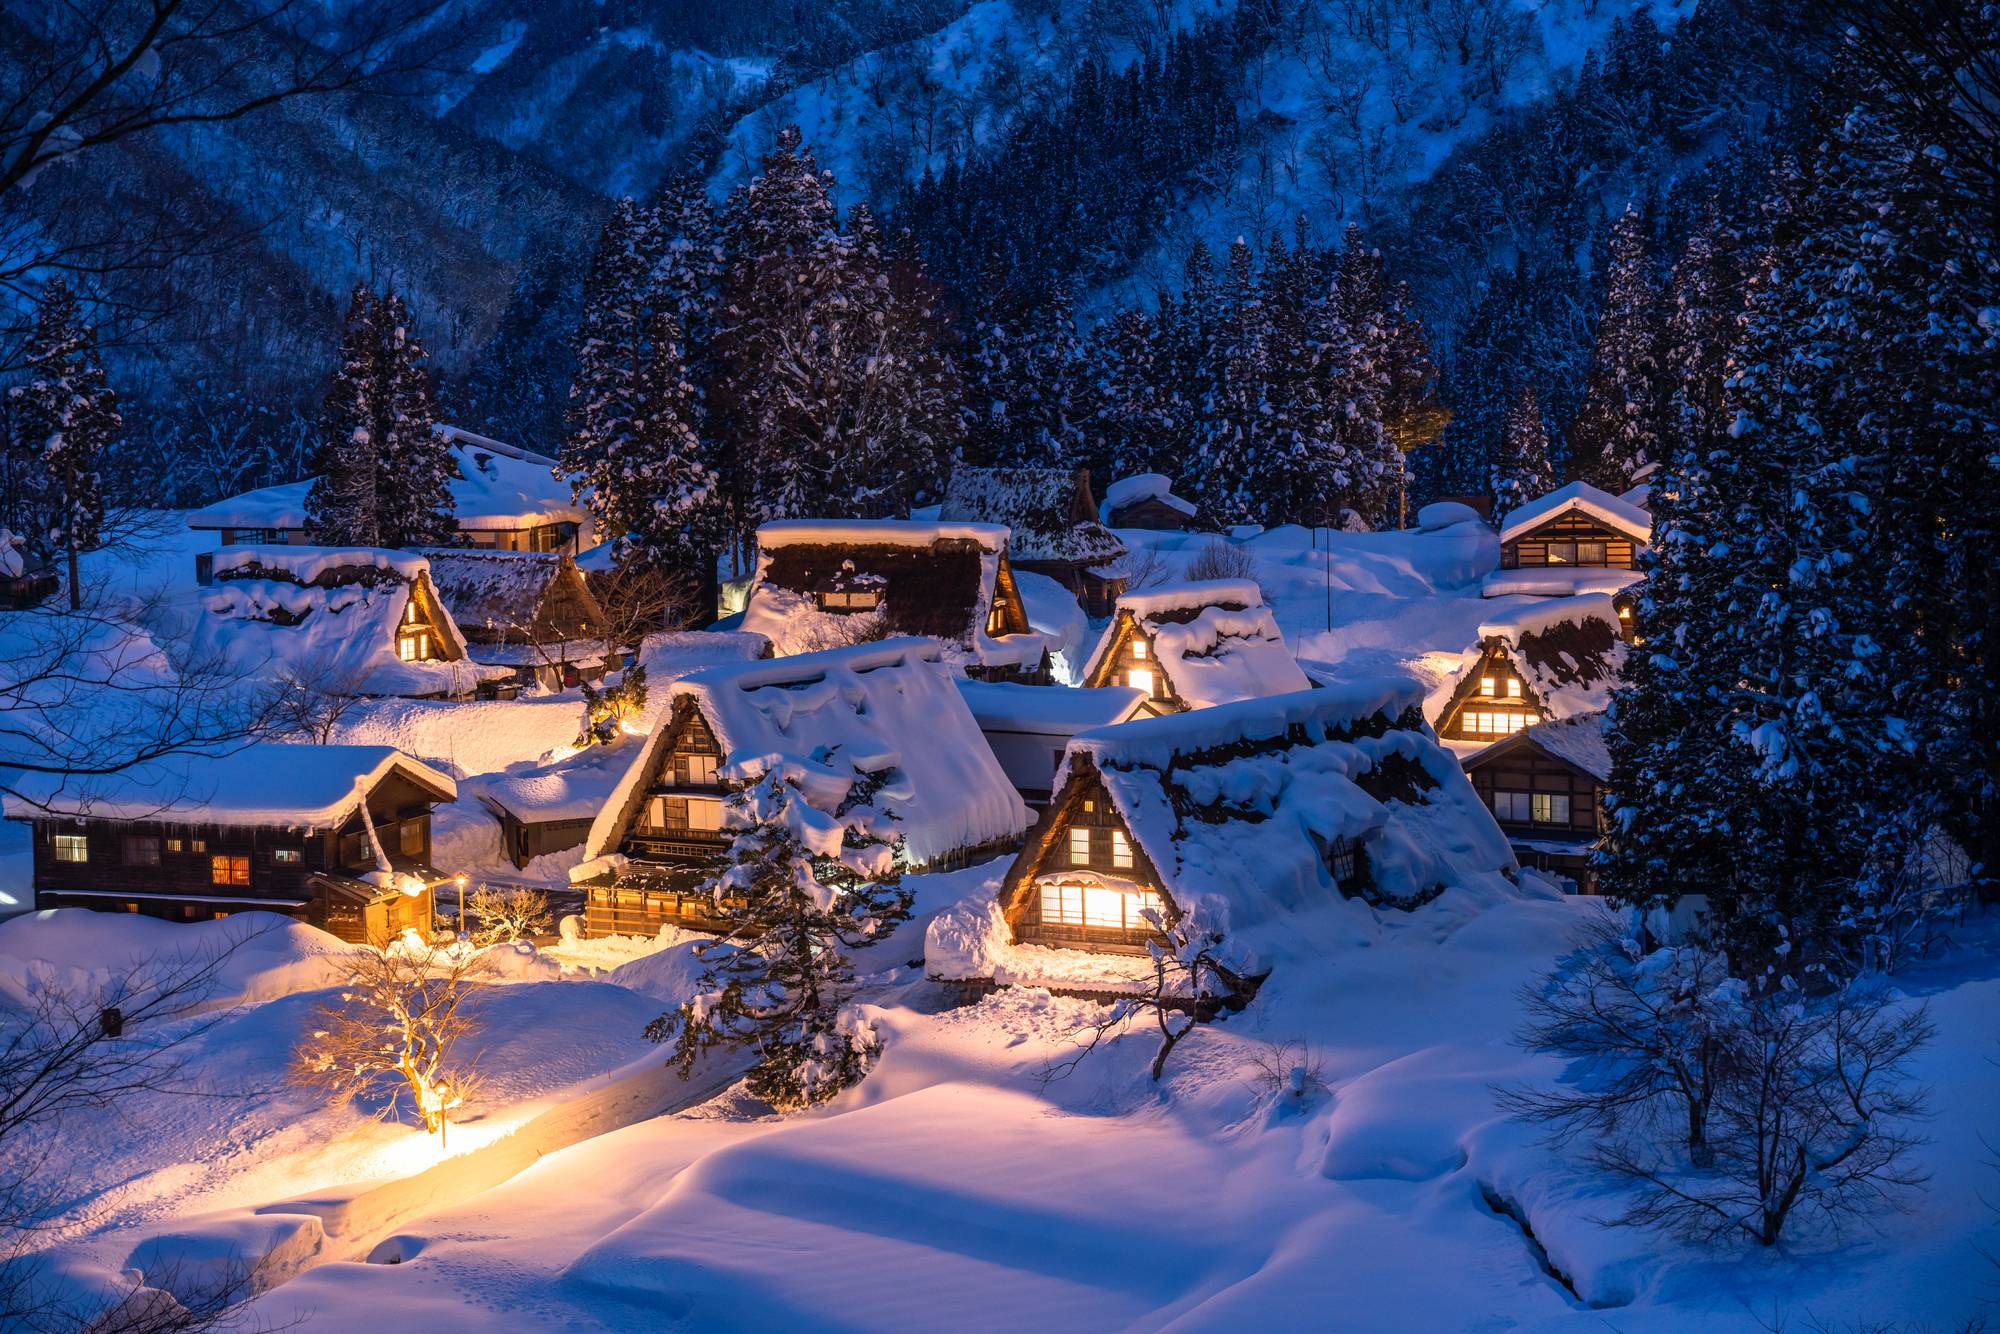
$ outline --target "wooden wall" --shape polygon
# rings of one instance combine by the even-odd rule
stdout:
[[[1605,527],[1581,512],[1570,510],[1557,516],[1502,546],[1501,568],[1537,567],[1549,564],[1549,543],[1554,542],[1602,542],[1606,548],[1606,560],[1600,564],[1593,561],[1587,568],[1637,568],[1635,543],[1628,535]],[[1565,560],[1564,565],[1581,564]]]

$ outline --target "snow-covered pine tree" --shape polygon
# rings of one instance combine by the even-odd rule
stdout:
[[[1240,236],[1232,245],[1218,300],[1219,315],[1199,356],[1198,382],[1206,396],[1197,420],[1194,454],[1201,469],[1192,482],[1203,513],[1213,523],[1264,522],[1290,482],[1284,459],[1270,445],[1267,391],[1269,386],[1267,312],[1255,279],[1251,250]]]
[[[1664,304],[1660,365],[1666,407],[1661,424],[1665,454],[1714,433],[1723,404],[1723,380],[1742,300],[1738,255],[1742,239],[1725,228],[1718,206],[1711,200],[1672,271]]]
[[[26,383],[9,390],[16,436],[10,470],[21,512],[9,516],[8,525],[26,536],[34,553],[45,559],[59,554],[66,560],[70,607],[81,607],[78,556],[99,541],[104,519],[104,503],[98,474],[99,458],[124,425],[98,353],[95,329],[85,319],[79,299],[61,276],[49,279],[38,304],[35,325],[24,352]]]
[[[1414,311],[1406,284],[1389,281],[1381,252],[1364,244],[1359,227],[1350,223],[1345,231],[1340,259],[1334,277],[1332,296],[1340,321],[1348,330],[1368,374],[1377,386],[1378,413],[1387,443],[1401,452],[1393,464],[1393,483],[1401,495],[1405,453],[1435,445],[1452,416],[1437,399],[1438,377],[1421,317]],[[1393,514],[1386,490],[1374,503],[1374,513],[1363,512],[1373,527],[1382,527]],[[1376,459],[1378,469],[1392,467],[1385,454]]]
[[[1525,384],[1515,397],[1505,419],[1499,454],[1495,459],[1492,474],[1493,522],[1503,523],[1508,513],[1552,491],[1556,485],[1546,422],[1533,386]]]
[[[376,497],[380,544],[389,547],[420,547],[448,542],[456,529],[449,484],[458,474],[451,446],[438,431],[427,355],[416,336],[413,317],[402,297],[392,290],[379,298],[374,319],[380,343],[377,365],[377,389],[370,398],[377,411],[375,453],[378,474]]]
[[[782,760],[761,768],[727,804],[727,819],[736,833],[723,868],[711,885],[717,917],[729,926],[722,938],[698,949],[703,971],[696,996],[646,1028],[650,1040],[675,1043],[671,1062],[685,1079],[703,1051],[713,1047],[753,1048],[758,1058],[746,1077],[749,1091],[782,1111],[811,1107],[860,1082],[879,1051],[879,1040],[850,1004],[856,982],[851,952],[883,937],[908,915],[911,897],[893,877],[896,823],[874,800],[892,771],[855,777],[850,788],[831,811],[809,802],[801,787],[809,781],[824,804],[827,776]]]
[[[354,287],[343,327],[338,364],[323,400],[319,423],[318,474],[306,497],[306,533],[313,542],[326,545],[381,546],[376,429],[380,337],[376,328],[377,300],[364,284]]]
[[[1595,349],[1583,401],[1570,432],[1571,458],[1585,480],[1616,495],[1633,486],[1633,474],[1646,463],[1657,461],[1660,453],[1660,399],[1656,361],[1657,333],[1656,299],[1650,281],[1644,218],[1630,203],[1612,227],[1603,307],[1598,323]]]
[[[1154,361],[1160,354],[1158,324],[1138,310],[1125,309],[1095,327],[1088,341],[1085,370],[1092,410],[1085,451],[1101,487],[1122,477],[1177,466],[1178,458],[1168,431],[1169,413],[1156,388],[1159,375]]]

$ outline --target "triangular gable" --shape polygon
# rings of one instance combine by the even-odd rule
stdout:
[[[1482,642],[1478,658],[1469,669],[1463,670],[1458,684],[1434,723],[1434,730],[1441,736],[1452,729],[1459,715],[1468,704],[1489,698],[1496,706],[1518,702],[1531,708],[1539,718],[1546,720],[1551,716],[1547,703],[1537,693],[1527,674],[1512,662],[1504,638],[1490,636]],[[1478,687],[1490,668],[1504,669],[1522,681],[1522,695],[1511,698],[1503,694],[1490,697],[1480,695]]]
[[[1027,842],[1010,867],[997,898],[1008,925],[1017,935],[1030,902],[1032,886],[1041,875],[1091,869],[1075,867],[1066,858],[1068,831],[1080,822],[1086,799],[1101,803],[1104,819],[1092,822],[1090,827],[1115,829],[1123,834],[1135,860],[1128,879],[1157,893],[1167,909],[1169,927],[1180,913],[1168,881],[1135,832],[1087,755],[1072,755],[1061,790],[1027,837]]]

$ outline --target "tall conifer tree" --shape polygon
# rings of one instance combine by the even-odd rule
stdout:
[[[25,350],[26,383],[10,390],[16,435],[11,463],[17,513],[9,518],[41,557],[60,555],[66,562],[70,606],[80,608],[79,556],[99,541],[105,513],[98,468],[101,455],[122,430],[123,422],[98,353],[95,329],[86,320],[76,295],[61,277],[51,279],[42,293],[32,334]]]

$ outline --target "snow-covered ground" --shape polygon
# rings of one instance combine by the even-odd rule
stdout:
[[[1596,904],[1538,889],[1454,890],[1410,913],[1336,900],[1297,914],[1253,1005],[1183,1042],[1159,1087],[1147,1078],[1153,1035],[1130,1031],[1055,1079],[1097,1006],[1018,988],[957,1009],[919,961],[929,919],[957,903],[991,899],[1005,860],[916,880],[916,916],[860,957],[886,1055],[865,1083],[816,1113],[778,1120],[744,1102],[728,1059],[704,1062],[684,1085],[641,1030],[690,992],[695,936],[580,942],[504,954],[504,979],[478,1001],[471,1050],[486,1081],[442,1148],[418,1128],[326,1102],[287,1080],[287,1061],[350,948],[309,928],[246,917],[192,927],[71,911],[0,922],[0,1005],[39,985],[88,983],[131,959],[201,948],[261,924],[187,1048],[186,1092],[134,1094],[8,1151],[59,1162],[65,1226],[50,1238],[66,1282],[105,1292],[123,1270],[193,1257],[280,1255],[249,1315],[261,1323],[378,1331],[490,1330],[1291,1327],[1377,1329],[1955,1328],[2000,1301],[1995,1112],[2000,1106],[2000,920],[1975,915],[1948,952],[1897,977],[1904,994],[1929,1002],[1940,1033],[1919,1064],[1935,1110],[1919,1158],[1932,1179],[1911,1208],[1839,1238],[1801,1234],[1776,1251],[1696,1247],[1602,1223],[1618,1200],[1495,1106],[1494,1084],[1560,1080],[1563,1067],[1513,1046],[1517,990],[1555,962]],[[1495,611],[1528,601],[1480,597],[1498,542],[1482,525],[1372,535],[1282,528],[1241,541],[1289,646],[1323,679],[1355,680],[1403,670],[1437,689]],[[342,739],[391,741],[467,781],[560,758],[574,740],[580,706],[564,697],[491,704],[380,702],[351,715]],[[465,801],[438,814],[439,853],[482,855],[491,817]],[[1178,580],[1211,536],[1126,532]],[[25,840],[0,844],[1,893],[25,890]],[[1317,1071],[1300,1099],[1283,1092],[1282,1072],[1301,1062]],[[179,552],[149,573],[156,586],[178,584]],[[676,668],[659,654],[654,701]]]

